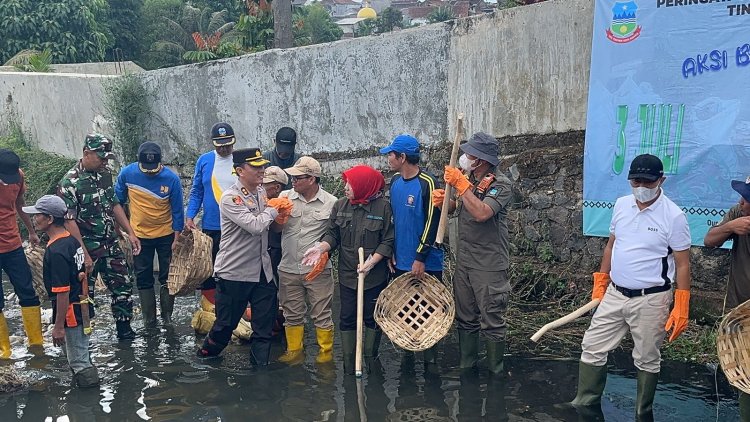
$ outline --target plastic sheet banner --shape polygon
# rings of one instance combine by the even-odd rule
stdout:
[[[595,0],[595,10],[584,159],[583,230],[585,235],[608,236],[612,210],[617,198],[632,192],[627,178],[630,163],[638,154],[649,153],[660,157],[665,167],[664,193],[685,211],[690,224],[693,245],[701,245],[706,231],[720,221],[727,209],[737,203],[739,196],[730,186],[731,179],[745,180],[750,173],[750,57],[750,1],[720,0],[645,0],[624,1]]]

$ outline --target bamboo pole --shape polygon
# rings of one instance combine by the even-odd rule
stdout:
[[[445,194],[441,211],[441,214],[437,231],[435,243],[438,245],[442,245],[447,225],[449,211],[450,199],[452,192],[452,187],[446,183],[445,188]],[[451,167],[455,167],[460,143],[462,138],[464,113],[459,113],[457,118],[456,131],[451,153],[449,164]]]
[[[355,359],[355,376],[359,379],[362,375],[363,343],[363,336],[364,326],[363,320],[364,290],[364,282],[366,274],[363,272],[358,273],[357,294],[357,315],[356,336]],[[364,250],[361,246],[358,251],[360,267],[364,265]]]
[[[531,338],[531,341],[538,342],[543,335],[549,330],[562,326],[571,322],[593,309],[600,303],[600,299],[594,299],[585,305],[565,316],[564,316],[545,325],[534,334]]]

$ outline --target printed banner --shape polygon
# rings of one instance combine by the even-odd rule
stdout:
[[[584,159],[583,230],[585,235],[608,236],[612,209],[617,198],[632,192],[626,176],[631,162],[638,154],[649,153],[662,158],[665,169],[664,193],[685,211],[690,224],[693,245],[701,245],[707,229],[718,223],[729,208],[738,202],[739,196],[730,186],[730,180],[745,180],[750,173],[750,86],[745,78],[750,77],[750,35],[746,27],[750,21],[750,0],[746,4],[730,0],[642,0],[626,1],[596,0],[595,9]]]

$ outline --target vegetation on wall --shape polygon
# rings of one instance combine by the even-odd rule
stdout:
[[[104,91],[104,103],[107,116],[113,127],[114,146],[123,163],[129,163],[137,160],[137,152],[139,145],[143,142],[145,130],[152,118],[150,103],[152,95],[137,76],[129,74],[120,77],[103,81]]]

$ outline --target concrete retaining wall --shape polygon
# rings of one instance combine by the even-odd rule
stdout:
[[[273,50],[225,60],[140,73],[147,86],[156,93],[152,106],[156,117],[147,135],[164,144],[167,158],[177,145],[189,145],[201,152],[209,146],[207,139],[211,124],[221,120],[230,122],[236,129],[241,146],[257,145],[268,148],[278,127],[289,125],[298,130],[302,152],[334,152],[364,149],[385,144],[396,134],[409,131],[428,144],[451,138],[457,110],[466,113],[467,134],[484,129],[498,137],[530,133],[537,134],[580,130],[584,127],[593,5],[589,0],[559,0],[504,10],[497,13],[374,36],[287,50]],[[8,99],[0,117],[6,122],[12,115],[44,148],[74,157],[78,151],[70,145],[93,127],[102,127],[102,99],[97,77],[56,74],[0,73],[0,96]]]

